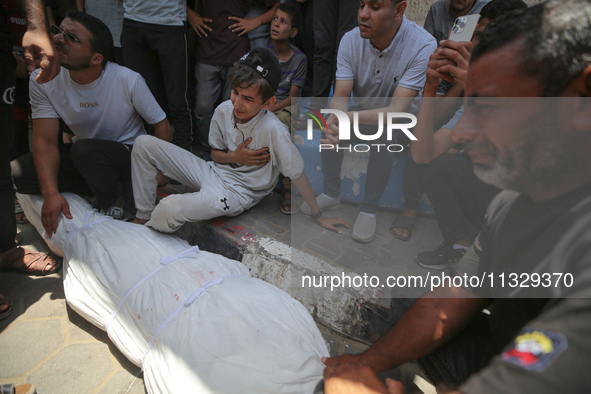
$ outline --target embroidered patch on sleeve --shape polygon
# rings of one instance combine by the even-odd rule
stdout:
[[[563,334],[532,327],[525,327],[506,350],[502,354],[502,359],[528,370],[540,372],[546,369],[562,352],[568,348],[568,342],[566,338]]]

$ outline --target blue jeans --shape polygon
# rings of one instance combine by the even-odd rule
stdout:
[[[396,153],[389,152],[382,147],[379,152],[372,150],[369,159],[363,200],[360,206],[360,211],[368,213],[376,213],[382,195],[387,185],[396,156]],[[324,194],[333,197],[339,197],[341,190],[341,180],[340,176],[344,153],[343,151],[336,152],[335,150],[322,150],[321,155],[323,175],[324,175]],[[389,145],[393,141],[388,141],[385,131],[379,139],[371,142],[373,144],[382,144]],[[360,125],[363,133],[371,134],[366,126]],[[371,132],[375,133],[375,129]],[[353,139],[351,144],[354,144]]]

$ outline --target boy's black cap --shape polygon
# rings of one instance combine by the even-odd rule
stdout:
[[[263,47],[258,47],[253,49],[238,61],[251,67],[259,73],[272,87],[276,91],[281,79],[281,69],[278,61],[273,51],[270,49]],[[262,60],[262,64],[258,65],[253,64],[252,54],[258,53]]]

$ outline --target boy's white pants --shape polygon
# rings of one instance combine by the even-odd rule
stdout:
[[[187,221],[205,220],[221,216],[235,216],[244,211],[236,193],[226,188],[220,178],[213,170],[210,164],[189,152],[177,146],[154,137],[145,135],[137,138],[134,144],[132,152],[132,177],[134,197],[137,212],[136,216],[140,219],[149,220],[146,224],[156,230],[167,233],[174,232]],[[172,195],[161,200],[156,207],[155,203],[157,195],[157,175],[159,170],[166,176],[179,182],[183,185],[192,188],[196,192]]]

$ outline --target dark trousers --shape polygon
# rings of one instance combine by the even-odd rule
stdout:
[[[14,205],[14,189],[11,174],[9,155],[9,149],[12,144],[15,124],[14,119],[14,111],[13,106],[15,83],[14,71],[16,66],[16,62],[11,52],[0,51],[0,253],[8,251],[15,246],[16,228],[16,223]]]
[[[313,6],[313,24],[315,48],[313,61],[314,65],[313,96],[318,97],[328,97],[335,74],[336,57],[339,43],[344,34],[358,25],[357,16],[359,5],[359,1],[349,0],[315,0]]]
[[[153,30],[136,26],[129,26],[124,23],[121,40],[125,65],[142,75],[155,98],[167,114],[174,129],[172,143],[185,149],[189,150],[192,142],[192,126],[191,113],[187,99],[188,89],[188,61],[186,37],[186,33],[176,33]],[[154,131],[149,131],[151,135]]]
[[[388,152],[383,146],[378,153],[375,149],[371,151],[368,163],[366,180],[363,200],[360,206],[360,211],[368,213],[376,213],[382,195],[385,190],[397,153]],[[334,150],[322,150],[321,155],[323,175],[324,175],[324,193],[331,197],[336,197],[340,195],[341,187],[341,180],[340,176],[344,153],[342,150],[338,152]],[[388,145],[393,142],[388,141],[386,133],[382,133],[382,135],[378,140],[370,142],[373,144],[383,144]],[[354,140],[351,140],[351,145],[355,144]]]
[[[410,152],[410,146],[405,149],[409,151],[406,159],[404,175],[404,190],[403,194],[406,206],[406,208],[418,208],[419,201],[422,197],[424,190],[422,183],[423,171],[425,165],[415,163]]]
[[[131,148],[119,142],[91,139],[84,139],[71,144],[59,144],[60,164],[58,176],[58,191],[63,192],[71,192],[81,195],[94,195],[96,199],[96,207],[100,209],[112,207],[120,194],[119,189],[120,182],[131,185]],[[26,194],[41,194],[41,191],[34,164],[32,152],[17,159],[22,171],[21,175],[14,178],[15,184],[19,193]]]
[[[423,176],[423,186],[434,209],[436,218],[445,243],[453,243],[469,235],[471,225],[478,231],[483,222],[487,207],[493,198],[500,191],[495,187],[484,183],[475,176],[472,165],[468,160],[450,154],[443,154],[424,167]]]

